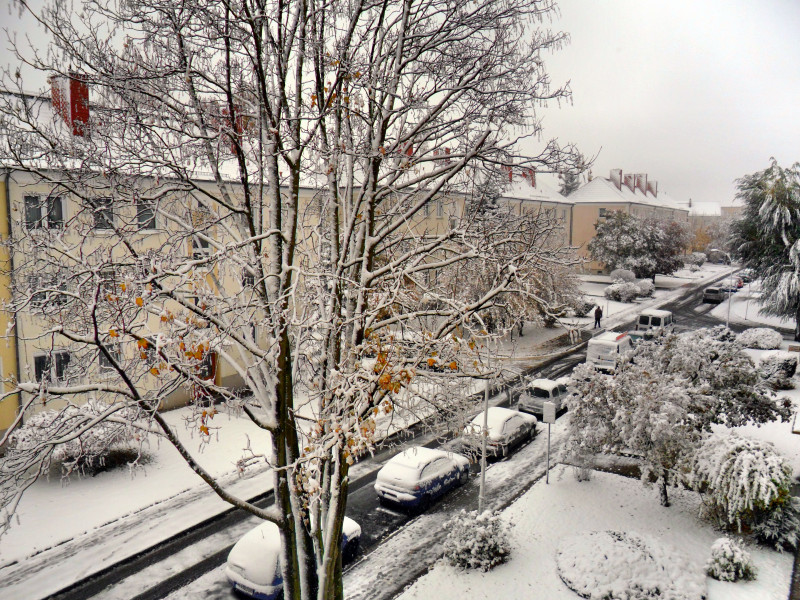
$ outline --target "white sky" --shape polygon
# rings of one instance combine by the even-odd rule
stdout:
[[[645,172],[677,200],[732,202],[735,192],[734,179],[766,167],[772,155],[784,166],[800,160],[800,15],[800,0],[559,0],[560,14],[551,27],[571,33],[571,44],[546,59],[554,85],[570,80],[574,104],[544,110],[544,138],[556,137],[562,142],[575,142],[586,156],[597,156],[592,173],[607,177],[609,169],[620,168],[625,172]],[[0,0],[0,26],[41,39],[42,29],[19,23],[16,9],[8,10],[12,0]],[[0,62],[7,64],[11,59],[7,52]]]
[[[800,160],[800,0],[559,0],[561,16],[551,27],[571,33],[571,44],[547,60],[554,85],[570,79],[574,105],[544,111],[544,136],[577,143],[584,155],[598,155],[591,172],[607,178],[610,168],[621,168],[625,172],[645,172],[677,200],[733,202],[735,178],[767,167],[771,155],[785,166]]]

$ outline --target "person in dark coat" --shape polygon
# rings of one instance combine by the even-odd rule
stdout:
[[[598,306],[597,306],[594,312],[595,321],[594,328],[600,328],[601,326],[601,319],[603,315],[602,309]]]

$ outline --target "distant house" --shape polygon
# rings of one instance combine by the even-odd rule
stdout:
[[[624,174],[621,169],[612,169],[609,178],[595,177],[570,195],[569,200],[572,204],[572,243],[587,260],[585,271],[600,273],[604,272],[605,266],[599,262],[590,260],[587,246],[596,234],[596,224],[604,219],[613,211],[621,211],[638,217],[651,217],[685,223],[689,223],[689,210],[663,191],[659,190],[658,182],[649,178],[647,174]]]

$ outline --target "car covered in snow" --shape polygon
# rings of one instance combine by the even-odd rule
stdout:
[[[280,563],[281,540],[278,526],[271,522],[264,522],[248,532],[234,545],[229,554],[226,565],[225,574],[235,590],[247,596],[261,600],[270,600],[282,597],[283,584]],[[342,532],[342,552],[343,560],[352,559],[357,552],[361,535],[361,527],[352,519],[344,517]]]
[[[568,391],[563,382],[555,381],[548,379],[535,379],[530,382],[525,391],[520,395],[519,400],[518,409],[524,412],[539,415],[543,415],[543,403],[548,401],[556,404],[556,413],[562,410],[564,400],[568,395]]]
[[[531,439],[535,434],[537,420],[535,416],[525,414],[518,411],[500,407],[489,407],[487,417],[487,455],[496,458],[507,456],[511,451]],[[471,454],[481,454],[484,413],[480,412],[463,430],[463,441],[465,446]]]
[[[729,294],[728,290],[723,286],[716,287],[709,287],[704,289],[702,300],[703,303],[709,303],[718,304],[724,302],[727,298]]]
[[[414,446],[396,455],[379,470],[374,488],[381,502],[394,504],[409,508],[424,506],[450,490],[467,482],[469,475],[469,460],[460,454],[418,446]]]
[[[612,372],[616,370],[618,361],[622,355],[632,349],[632,341],[628,333],[622,333],[615,331],[607,331],[588,341],[587,348],[586,363],[592,366],[599,371]]]

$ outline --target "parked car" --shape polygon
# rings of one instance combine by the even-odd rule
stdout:
[[[417,446],[408,449],[394,456],[379,470],[374,488],[382,503],[391,503],[407,508],[413,508],[426,505],[450,490],[467,482],[469,475],[469,460],[460,454]]]
[[[235,590],[245,595],[262,600],[271,600],[281,597],[283,585],[280,563],[281,540],[278,526],[271,522],[264,522],[248,532],[236,543],[229,553],[225,570],[225,574]],[[343,521],[342,538],[342,552],[343,560],[351,560],[357,552],[361,535],[361,528],[356,522],[346,516]]]
[[[665,334],[670,333],[674,330],[674,318],[671,311],[655,309],[645,309],[640,314],[638,318],[635,330],[628,332],[633,342],[637,342],[643,339],[651,339]]]
[[[518,411],[500,407],[489,407],[487,417],[487,455],[496,458],[505,457],[514,449],[532,438],[535,434],[537,420],[535,416],[524,414]],[[484,415],[481,411],[463,430],[463,440],[466,450],[472,454],[480,454],[482,441],[481,437],[484,419]]]
[[[750,269],[746,269],[739,272],[739,276],[743,283],[746,284],[751,283],[755,278],[753,273]]]
[[[556,413],[562,409],[564,399],[568,396],[567,388],[563,383],[547,379],[534,379],[529,384],[527,389],[520,395],[518,410],[536,415],[542,415],[544,402],[550,401],[556,403]]]
[[[727,290],[722,287],[709,287],[704,289],[702,303],[709,303],[718,304],[726,300],[729,294]]]
[[[621,356],[632,348],[632,340],[628,333],[622,333],[615,331],[607,331],[588,341],[587,347],[587,355],[586,362],[600,371],[613,372],[616,370],[618,360]]]

